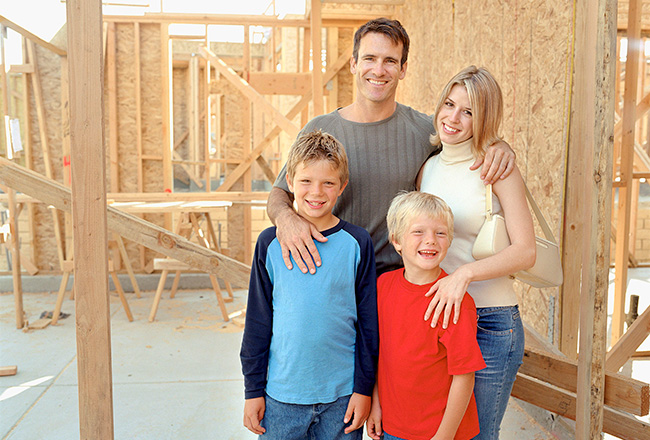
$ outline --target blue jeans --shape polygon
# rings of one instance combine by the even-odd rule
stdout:
[[[394,436],[393,436],[385,432],[383,434],[383,440],[406,440],[398,437]]]
[[[333,402],[324,404],[292,404],[280,402],[266,395],[265,399],[266,409],[261,424],[267,431],[260,436],[260,440],[361,440],[363,428],[358,429],[349,434],[344,434],[344,430],[350,423],[344,425],[343,420],[346,412],[350,396],[344,396]]]
[[[475,384],[474,391],[479,418],[480,432],[473,440],[498,440],[500,425],[506,409],[510,394],[518,369],[522,363],[524,351],[524,331],[518,307],[519,306],[477,308],[478,319],[477,340],[487,367],[475,373]]]

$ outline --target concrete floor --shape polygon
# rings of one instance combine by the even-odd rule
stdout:
[[[243,384],[238,356],[242,328],[233,323],[226,324],[221,320],[213,291],[180,291],[173,300],[166,294],[161,303],[155,323],[149,323],[147,318],[153,298],[153,291],[143,292],[143,299],[127,294],[135,322],[128,322],[116,296],[111,295],[112,325],[114,439],[226,439],[243,440],[256,438],[242,426]],[[70,440],[79,438],[76,341],[74,318],[74,303],[66,298],[62,312],[72,314],[58,325],[26,332],[15,329],[13,294],[0,294],[0,366],[18,365],[18,375],[0,378],[0,437],[4,440]],[[512,399],[503,424],[501,440],[567,439],[572,437],[566,422],[526,403]],[[34,322],[43,311],[52,310],[57,295],[49,292],[24,294],[24,307],[29,321]],[[234,303],[228,304],[228,311],[234,312],[244,307],[246,291],[236,291]],[[644,275],[650,279],[650,270]],[[647,279],[643,288],[647,291]]]

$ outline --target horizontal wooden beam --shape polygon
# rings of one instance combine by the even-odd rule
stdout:
[[[311,73],[285,73],[251,72],[248,81],[250,85],[262,95],[303,95],[311,90]]]
[[[239,286],[247,286],[249,279],[250,267],[233,259],[192,242],[165,229],[112,207],[107,206],[107,224],[109,229],[129,240],[142,245],[169,257],[182,261],[201,271],[216,275]],[[0,157],[0,183],[29,195],[66,212],[71,212],[72,199],[70,190],[57,182]]]
[[[34,68],[33,64],[21,64],[19,65],[10,65],[9,72],[7,72],[11,74],[30,73],[34,73]]]
[[[26,38],[43,47],[59,55],[64,56],[66,55],[66,51],[44,40],[20,26],[1,15],[0,16],[0,24],[1,24],[9,28],[22,35]]]
[[[187,192],[167,193],[163,192],[141,193],[107,193],[107,199],[109,203],[114,202],[140,202],[142,203],[179,202],[223,201],[236,203],[241,202],[257,202],[261,201],[265,203],[268,197],[269,192],[227,192]],[[42,203],[39,199],[26,194],[16,194],[16,203]],[[6,203],[8,199],[7,194],[0,194],[0,202]]]
[[[272,16],[259,15],[217,14],[147,13],[141,16],[115,16],[107,15],[103,16],[105,22],[115,22],[164,23],[187,24],[257,26],[274,27],[302,27],[309,28],[311,24],[308,18],[289,19]],[[365,13],[362,15],[338,14],[334,17],[323,16],[322,27],[357,27],[368,21],[369,17],[374,18],[378,16]]]
[[[577,361],[544,352],[531,348],[526,348],[524,356],[524,362],[519,371],[523,374],[530,376],[571,392],[576,393],[577,369]],[[649,414],[650,400],[650,386],[646,383],[615,373],[606,372],[604,394],[605,404],[613,408],[641,416]]]
[[[576,416],[576,394],[523,374],[519,372],[517,376],[511,395],[517,398],[567,418],[575,420]],[[635,416],[613,409],[605,404],[603,414],[603,431],[624,440],[646,440],[650,438],[650,424],[639,420]]]

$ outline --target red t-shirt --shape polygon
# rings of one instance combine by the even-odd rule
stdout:
[[[433,283],[425,285],[413,285],[404,278],[404,268],[383,274],[378,280],[378,305],[380,344],[378,375],[379,398],[382,410],[383,429],[391,435],[412,440],[428,440],[436,433],[444,413],[453,376],[482,370],[485,366],[476,338],[477,320],[475,304],[470,295],[466,293],[461,305],[460,319],[457,324],[450,323],[446,330],[442,329],[442,315],[438,325],[434,328],[422,318],[431,299],[424,296]],[[475,400],[473,393],[470,402],[454,439],[469,439],[480,433]],[[439,279],[448,275],[442,271]]]

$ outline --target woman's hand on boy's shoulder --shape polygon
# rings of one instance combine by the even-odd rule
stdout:
[[[470,280],[465,274],[462,266],[454,272],[445,277],[439,279],[429,290],[425,295],[428,297],[434,295],[428,306],[423,319],[426,321],[433,315],[431,322],[431,327],[435,328],[442,314],[443,319],[442,328],[446,329],[449,323],[449,319],[453,309],[453,324],[458,323],[461,311],[461,304],[468,287]]]

